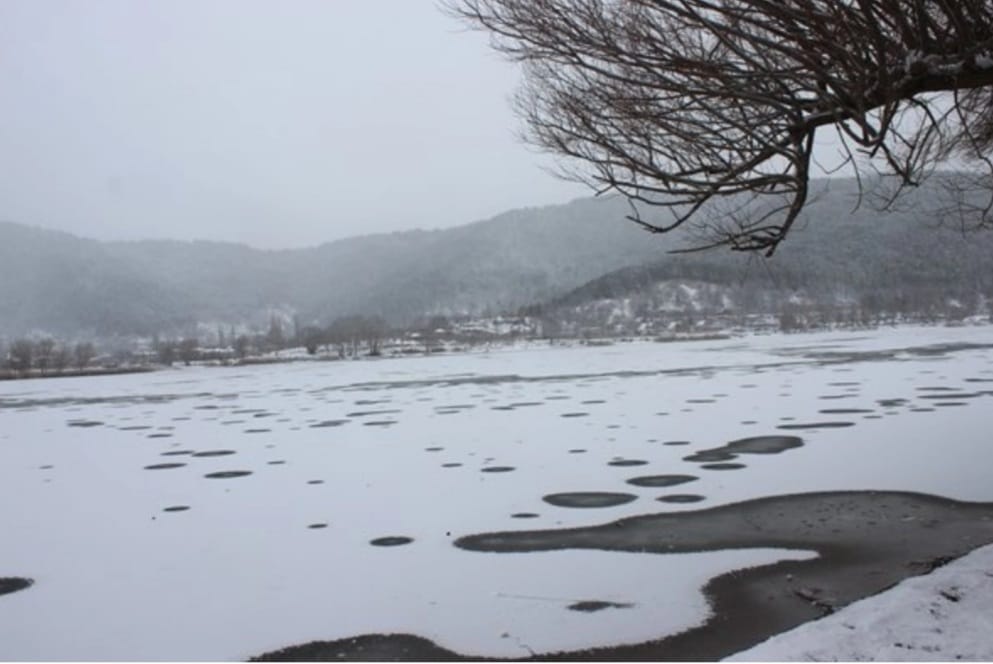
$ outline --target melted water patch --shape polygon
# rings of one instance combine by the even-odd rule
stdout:
[[[588,613],[598,612],[606,609],[623,609],[635,606],[630,603],[622,603],[599,600],[584,600],[571,604],[565,608],[569,610]]]
[[[705,496],[696,494],[670,494],[657,497],[656,500],[660,502],[678,504],[686,504],[700,502],[705,500]]]
[[[20,591],[30,587],[34,582],[32,579],[16,577],[0,577],[0,595],[3,595]]]
[[[221,471],[209,473],[203,476],[206,478],[215,479],[227,479],[247,476],[253,474],[252,471],[238,470],[232,471]]]
[[[675,486],[698,480],[700,478],[690,475],[666,474],[668,475],[659,475],[635,477],[627,480],[627,483],[635,486],[653,488],[659,488]]]
[[[413,538],[405,536],[386,536],[373,539],[369,543],[374,546],[385,547],[389,547],[406,545],[414,542]]]
[[[824,421],[822,422],[799,423],[793,424],[784,424],[776,426],[778,429],[787,430],[806,430],[832,428],[842,428],[854,426],[855,422],[841,421]]]
[[[608,492],[567,492],[563,493],[549,494],[541,498],[546,502],[557,507],[580,508],[602,508],[616,506],[628,503],[638,499],[634,494]]]
[[[776,454],[803,446],[802,438],[795,436],[769,435],[743,438],[732,441],[721,447],[706,449],[685,457],[682,460],[699,463],[706,463],[730,461],[737,458],[739,454]],[[779,428],[794,427],[802,427],[807,425],[780,425]]]
[[[616,459],[609,461],[607,465],[618,467],[629,467],[647,465],[649,461],[637,459]]]

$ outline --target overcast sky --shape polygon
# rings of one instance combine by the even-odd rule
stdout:
[[[485,35],[468,32],[427,0],[0,0],[0,219],[65,230],[89,237],[124,239],[155,237],[243,241],[261,247],[305,246],[356,234],[465,224],[516,207],[563,202],[588,193],[584,187],[559,181],[541,169],[553,163],[516,140],[519,124],[507,104],[519,72],[488,48]]]

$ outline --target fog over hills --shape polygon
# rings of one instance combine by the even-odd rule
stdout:
[[[622,218],[627,205],[615,198],[575,201],[566,205],[512,211],[488,220],[448,230],[403,232],[355,237],[308,249],[269,251],[228,243],[159,241],[101,242],[10,223],[0,223],[0,333],[10,335],[35,331],[56,334],[148,334],[181,329],[196,321],[235,323],[265,320],[272,309],[297,312],[304,323],[324,323],[338,316],[359,313],[381,315],[392,323],[404,323],[424,314],[480,313],[514,308],[555,296],[608,271],[661,256],[667,243],[646,241],[646,234]]]
[[[877,314],[924,314],[926,318],[989,313],[993,292],[993,233],[988,229],[962,229],[962,217],[953,212],[934,212],[941,204],[948,177],[943,175],[920,189],[908,192],[898,211],[882,214],[866,204],[852,211],[858,190],[854,181],[836,181],[801,218],[801,222],[771,259],[722,251],[672,255],[608,273],[529,310],[551,318],[576,321],[588,329],[636,330],[636,321],[651,318],[650,312],[685,312],[703,314],[814,312],[820,322],[852,322],[853,314],[878,320]],[[972,202],[985,203],[980,196]]]
[[[266,251],[232,243],[159,241],[101,242],[10,223],[0,223],[0,334],[8,336],[36,332],[67,336],[181,332],[195,322],[262,324],[272,310],[298,314],[302,323],[325,324],[337,316],[353,314],[380,315],[396,325],[427,315],[496,313],[546,301],[556,306],[635,291],[667,278],[687,278],[729,284],[746,284],[776,293],[793,288],[866,292],[914,283],[993,295],[993,233],[960,233],[933,214],[921,214],[935,193],[929,185],[911,194],[903,211],[882,215],[865,205],[852,214],[857,187],[850,179],[816,183],[825,192],[805,213],[798,227],[770,261],[720,250],[676,257],[667,253],[681,238],[648,234],[624,218],[629,206],[620,198],[580,199],[564,205],[510,211],[494,218],[451,229],[360,236],[305,249]]]

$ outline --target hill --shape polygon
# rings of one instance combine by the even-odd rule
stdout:
[[[708,285],[715,303],[728,301],[738,310],[765,310],[798,293],[811,298],[917,297],[923,293],[993,294],[993,233],[959,233],[953,222],[934,213],[934,199],[948,174],[908,195],[906,208],[883,216],[866,205],[852,212],[858,190],[853,180],[817,181],[817,201],[807,210],[793,233],[771,260],[721,250],[676,256],[666,253],[685,238],[650,235],[624,219],[628,204],[616,197],[577,200],[564,205],[517,210],[458,228],[361,236],[306,249],[265,251],[234,243],[158,241],[100,242],[10,223],[0,223],[0,336],[42,332],[61,336],[180,333],[197,323],[265,325],[271,310],[296,315],[302,324],[325,324],[337,317],[352,314],[379,315],[398,325],[429,314],[471,315],[512,310],[542,302],[548,310],[657,290],[658,283],[691,282]]]
[[[11,223],[0,223],[0,334],[13,335],[39,331],[55,334],[146,334],[183,329],[197,321],[263,324],[271,310],[297,313],[303,323],[324,323],[338,316],[354,314],[381,315],[397,325],[427,314],[470,314],[511,309],[560,294],[610,270],[661,255],[667,245],[645,241],[645,233],[621,219],[625,205],[618,199],[579,200],[565,205],[512,211],[484,221],[453,229],[361,236],[302,250],[264,251],[233,243],[159,241],[100,242]]]
[[[853,212],[844,205],[857,198],[855,182],[843,180],[820,184],[821,201],[802,216],[801,223],[771,259],[722,251],[672,255],[605,274],[571,291],[527,310],[547,317],[580,322],[587,327],[618,327],[631,331],[647,319],[668,323],[685,316],[720,315],[732,318],[748,314],[815,313],[822,321],[833,318],[838,322],[855,317],[910,314],[929,316],[965,315],[988,308],[984,303],[993,298],[993,234],[986,230],[963,231],[958,215],[932,213],[938,181],[909,194],[903,210],[883,215],[866,206]]]

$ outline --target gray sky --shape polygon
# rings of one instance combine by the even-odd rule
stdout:
[[[355,234],[461,225],[516,207],[562,202],[590,192],[579,185],[561,182],[540,169],[553,163],[516,140],[518,124],[507,103],[518,78],[517,70],[488,49],[485,35],[470,33],[425,0],[1,0],[0,19],[0,219],[70,231],[84,236],[113,239],[156,237],[242,241],[260,247],[306,246]]]

